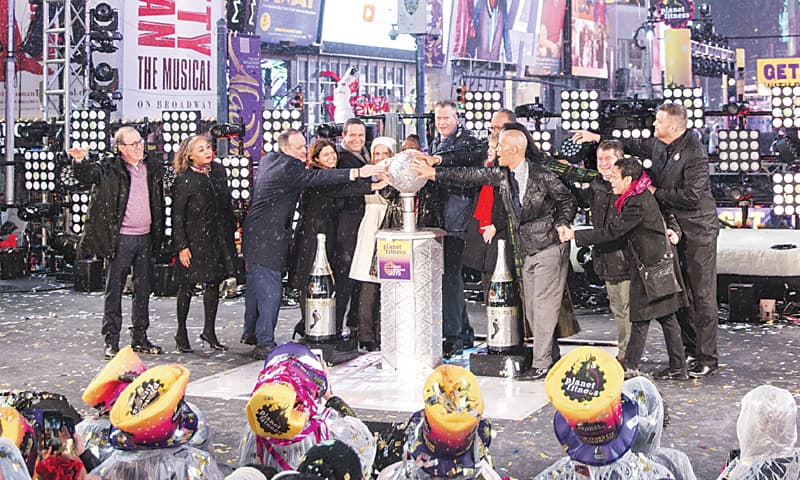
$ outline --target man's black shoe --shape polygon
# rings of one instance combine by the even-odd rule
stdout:
[[[246,345],[250,345],[254,346],[257,345],[257,339],[255,335],[256,334],[243,334],[240,340],[240,343],[242,343]]]
[[[447,341],[443,342],[442,350],[443,358],[445,359],[449,359],[462,353],[463,353],[463,348],[461,345],[457,345]]]
[[[712,366],[698,364],[688,372],[689,376],[696,379],[705,377],[714,374],[718,370],[719,366]]]
[[[104,358],[107,359],[112,359],[119,351],[119,346],[116,344],[110,344],[106,343],[104,349]]]
[[[525,381],[532,381],[542,379],[546,377],[549,371],[549,368],[532,368],[515,378],[518,380]]]
[[[152,343],[146,338],[142,338],[144,339],[134,340],[131,345],[132,350],[139,353],[150,354],[157,355],[163,353],[163,349],[159,346]]]
[[[260,361],[265,360],[268,354],[269,354],[273,347],[268,345],[264,345],[260,346],[256,346],[248,355],[255,360]]]
[[[685,368],[675,369],[667,368],[654,374],[654,378],[658,379],[667,380],[688,380],[689,377]]]

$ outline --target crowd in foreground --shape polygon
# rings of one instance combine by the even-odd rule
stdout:
[[[305,344],[289,343],[273,348],[258,375],[242,419],[244,426],[239,448],[239,467],[225,478],[214,458],[212,431],[203,413],[184,398],[190,374],[182,365],[170,364],[148,368],[130,347],[123,348],[87,386],[81,398],[96,414],[82,420],[64,397],[54,393],[19,391],[0,392],[0,480],[36,479],[47,480],[119,479],[123,480],[204,479],[256,480],[289,478],[310,480],[413,479],[435,478],[500,480],[501,476],[494,469],[490,450],[494,436],[491,420],[484,415],[485,402],[477,378],[460,366],[444,364],[434,369],[425,382],[419,409],[406,422],[373,433],[344,399],[334,394],[326,366]],[[556,411],[553,422],[555,437],[567,454],[541,472],[527,472],[532,479],[669,479],[692,480],[696,478],[686,453],[661,446],[665,428],[669,423],[665,402],[655,384],[643,375],[625,379],[623,368],[612,354],[594,347],[579,347],[562,356],[544,380],[547,394]],[[721,469],[720,479],[796,479],[800,474],[800,450],[795,447],[797,436],[797,407],[791,392],[764,384],[743,396],[737,427],[739,454]]]

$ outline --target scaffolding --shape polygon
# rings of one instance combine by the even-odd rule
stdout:
[[[68,120],[73,110],[88,107],[88,102],[90,67],[90,59],[87,0],[44,0],[40,8],[44,9],[42,17],[44,22],[43,35],[43,69],[42,90],[43,120],[54,123],[61,134],[54,137],[62,139],[64,151],[68,148],[70,136],[70,124]]]

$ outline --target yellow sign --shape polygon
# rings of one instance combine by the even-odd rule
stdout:
[[[767,87],[791,85],[800,85],[800,58],[793,58],[757,59],[757,71],[758,85]]]
[[[692,85],[691,39],[691,32],[689,29],[682,28],[678,29],[669,29],[664,32],[664,41],[666,48],[665,79],[667,85],[688,86]]]
[[[411,280],[412,244],[411,240],[399,240],[389,241],[379,238],[377,242],[378,274],[379,279],[384,280]]]

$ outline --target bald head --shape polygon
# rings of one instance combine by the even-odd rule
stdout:
[[[521,162],[525,160],[525,154],[527,147],[527,139],[524,133],[516,130],[505,130],[500,132],[497,153],[500,159],[500,165],[512,168],[516,168]]]

